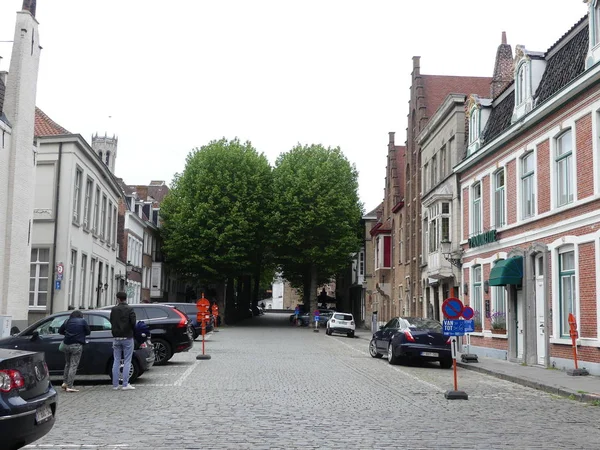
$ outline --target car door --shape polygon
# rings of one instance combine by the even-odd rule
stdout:
[[[35,327],[30,329],[15,337],[16,341],[14,347],[23,350],[45,353],[45,359],[49,369],[52,372],[63,372],[65,363],[64,353],[59,351],[58,347],[65,337],[58,333],[59,328],[68,318],[70,314],[66,313],[60,315],[52,316],[40,323]]]
[[[398,330],[399,324],[398,318],[393,318],[388,322],[380,332],[377,341],[377,347],[379,351],[387,352],[388,345],[391,338],[394,333]]]
[[[113,342],[110,319],[104,315],[89,312],[83,315],[90,328],[91,333],[86,338],[86,344],[84,347],[78,371],[78,373],[85,374],[101,374],[106,373],[109,360],[112,358],[113,352],[112,346]]]

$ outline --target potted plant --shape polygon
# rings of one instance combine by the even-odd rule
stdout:
[[[492,333],[497,334],[506,334],[506,313],[501,311],[491,313],[491,323]]]
[[[474,328],[475,332],[481,332],[482,330],[482,321],[480,312],[478,310],[474,310],[473,320],[474,322]]]

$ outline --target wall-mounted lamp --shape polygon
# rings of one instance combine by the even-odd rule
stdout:
[[[459,269],[462,267],[462,261],[461,263],[462,255],[462,250],[459,250],[458,254],[452,251],[452,245],[450,241],[441,241],[440,244],[441,252],[446,260],[450,262],[451,264]]]
[[[489,280],[485,280],[487,281],[484,281],[484,291],[486,294],[489,293]]]
[[[463,286],[463,291],[464,295],[468,295],[468,283],[464,283]]]

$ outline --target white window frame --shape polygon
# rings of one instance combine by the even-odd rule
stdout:
[[[101,229],[99,234],[101,239],[105,239],[106,235],[106,231],[107,209],[108,200],[106,194],[102,194],[101,217],[101,221],[100,225]]]
[[[108,203],[108,207],[107,211],[108,213],[107,226],[106,239],[106,243],[110,245],[112,237],[113,217],[113,204],[111,200],[109,198]]]
[[[99,186],[96,186],[96,189],[94,203],[94,216],[93,229],[93,233],[97,235],[99,231],[99,226],[100,220],[99,216],[100,212],[100,201],[101,191]]]
[[[87,258],[88,260],[87,254],[83,253],[81,254],[80,275],[80,282],[79,299],[79,303],[77,306],[81,307],[85,305],[86,289],[87,283],[86,285],[87,269]]]
[[[483,186],[481,180],[472,185],[470,190],[471,196],[470,204],[471,208],[470,215],[470,235],[476,235],[482,233],[483,229]],[[478,198],[475,197],[476,188],[479,190],[479,194]]]
[[[574,316],[578,319],[579,314],[578,299],[577,272],[578,266],[577,261],[578,255],[574,245],[566,245],[559,248],[557,252],[558,282],[558,322],[558,337],[563,338],[569,337],[568,313],[572,312]],[[572,311],[565,311],[565,304],[563,296],[564,287],[568,284],[571,288],[571,293],[572,297],[570,302],[572,305]],[[572,254],[573,258],[573,267],[566,270],[563,269],[563,257],[567,254]]]
[[[73,211],[73,215],[72,219],[75,224],[79,225],[81,221],[81,197],[83,177],[83,171],[80,167],[76,167],[76,171],[74,183]]]
[[[481,322],[482,330],[485,330],[485,312],[483,309],[484,306],[483,301],[483,290],[482,269],[482,265],[476,265],[471,268],[471,302],[471,306],[473,310],[479,312]]]
[[[84,229],[88,230],[90,229],[90,225],[92,214],[92,198],[94,187],[94,183],[92,179],[88,177],[86,180],[86,187],[84,203],[84,212],[83,223]]]
[[[530,64],[528,60],[524,59],[518,64],[515,79],[516,86],[515,87],[515,106],[520,106],[526,102],[530,96]]]
[[[31,249],[30,266],[30,277],[29,300],[29,309],[38,310],[46,310],[48,304],[52,286],[50,286],[51,281],[50,253],[50,249],[46,247],[35,247]],[[40,259],[40,251],[47,251],[47,261]],[[46,290],[40,289],[40,281],[46,280]],[[44,305],[40,305],[40,293],[46,296]],[[46,267],[46,276],[41,276],[42,267]],[[33,288],[32,290],[31,281],[33,281]]]
[[[554,150],[554,170],[556,178],[556,184],[555,199],[557,207],[562,207],[571,204],[575,201],[575,196],[576,186],[574,174],[574,166],[575,162],[574,151],[574,136],[573,129],[571,128],[565,130],[554,139],[555,143]],[[568,141],[571,148],[563,152],[562,147]],[[561,171],[564,171],[564,175],[561,178]],[[563,178],[566,178],[565,182],[563,187]],[[561,191],[565,187],[565,192]]]
[[[506,202],[506,172],[504,167],[494,172],[492,178],[493,192],[491,197],[493,207],[491,209],[491,222],[497,230],[507,225]],[[499,184],[498,179],[501,175],[503,179],[502,187]]]
[[[71,249],[71,251],[68,276],[69,276],[68,301],[68,306],[75,306],[74,300],[76,288],[77,270],[77,259],[78,253],[76,249]]]
[[[525,153],[519,160],[520,190],[520,205],[519,212],[522,220],[528,219],[535,216],[537,212],[536,193],[536,161],[535,152],[532,150]],[[532,161],[532,170],[525,172],[526,168],[525,161]],[[530,189],[529,198],[527,198],[527,190]]]
[[[476,105],[471,108],[469,119],[469,145],[473,144],[479,139],[480,135],[480,110]]]

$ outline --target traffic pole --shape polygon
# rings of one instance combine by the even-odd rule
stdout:
[[[445,398],[449,400],[468,400],[468,396],[466,392],[458,390],[457,371],[457,340],[456,336],[451,336],[451,351],[453,362],[453,372],[454,390],[449,390],[445,392]]]

